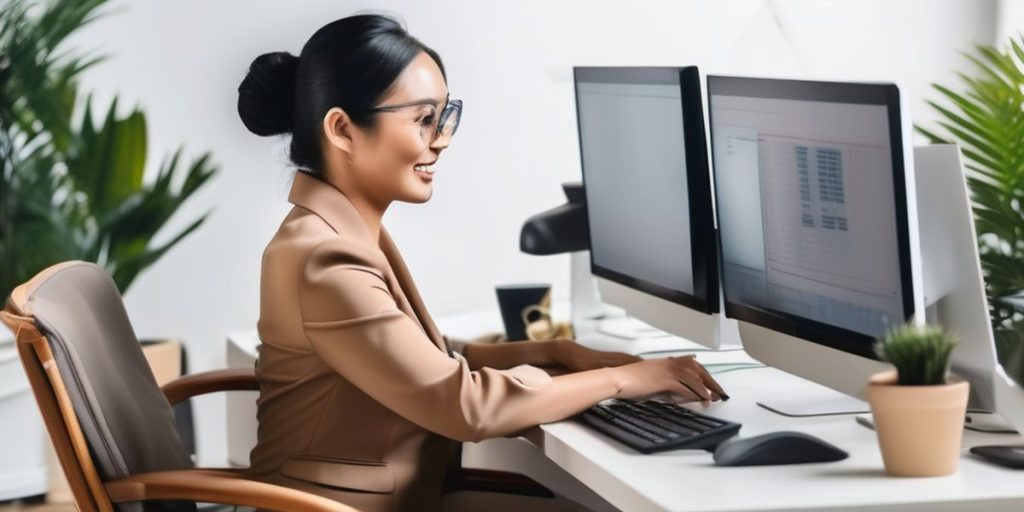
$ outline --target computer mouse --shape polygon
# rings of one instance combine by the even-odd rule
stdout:
[[[839,461],[848,457],[848,453],[818,438],[804,433],[791,431],[782,431],[746,438],[734,437],[722,443],[716,448],[713,456],[715,464],[719,466],[744,466],[777,465]]]

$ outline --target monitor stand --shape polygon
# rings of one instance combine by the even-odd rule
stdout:
[[[870,412],[870,408],[867,402],[816,384],[808,382],[806,386],[802,386],[798,394],[794,396],[777,396],[763,402],[759,401],[757,405],[767,410],[786,417],[817,417],[822,416],[864,414]]]
[[[607,318],[603,319],[597,323],[597,330],[601,333],[611,336],[626,339],[639,339],[655,337],[668,337],[669,335],[663,331],[640,320],[629,316]]]
[[[788,416],[799,417],[862,413],[870,411],[867,403],[857,398],[863,396],[872,375],[892,369],[890,365],[820,345],[754,324],[740,321],[739,329],[747,354],[758,361],[792,375],[795,382],[781,388],[785,391],[770,395],[760,405],[766,409]]]
[[[574,327],[578,330],[587,330],[590,324],[603,319],[613,317],[625,317],[625,312],[621,310],[616,311],[601,301],[596,279],[591,275],[589,251],[578,251],[570,254],[570,319]]]
[[[590,348],[597,350],[628,353],[634,355],[666,356],[705,351],[708,349],[694,342],[680,337],[672,336],[660,331],[656,334],[644,331],[646,335],[630,337],[608,333],[600,324],[608,320],[591,323],[590,328],[577,330],[576,337],[580,343]],[[620,334],[627,334],[626,330]]]
[[[982,433],[1005,434],[1018,434],[1017,430],[1008,422],[998,414],[990,411],[974,411],[968,410],[965,417],[964,429]],[[874,429],[873,415],[869,414],[861,414],[856,417],[856,421],[863,426],[870,429]]]

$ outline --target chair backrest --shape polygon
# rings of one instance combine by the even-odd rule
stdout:
[[[100,266],[83,262],[68,262],[49,268],[15,290],[8,299],[4,320],[15,330],[21,355],[52,439],[77,499],[86,492],[91,496],[80,510],[111,510],[111,505],[100,482],[117,479],[144,472],[193,468],[173,421],[173,414],[146,361],[113,281]],[[195,510],[195,504],[176,502],[114,504],[118,511],[155,510]],[[87,446],[87,451],[75,446],[76,438]]]

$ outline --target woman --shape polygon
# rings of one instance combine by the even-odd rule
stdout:
[[[569,341],[465,346],[454,352],[432,322],[395,245],[380,222],[392,201],[423,203],[432,196],[433,167],[458,126],[462,102],[449,99],[442,59],[389,18],[369,14],[340,19],[319,29],[296,57],[282,52],[257,57],[239,88],[238,111],[246,127],[258,135],[291,134],[290,157],[298,168],[288,200],[295,205],[264,252],[261,282],[258,441],[251,455],[252,473],[265,480],[326,496],[365,511],[433,510],[480,507],[486,497],[442,496],[442,479],[456,443],[510,435],[537,424],[564,419],[610,397],[632,398],[668,391],[692,400],[716,400],[725,393],[692,357],[642,361],[630,355],[592,351]],[[489,498],[510,508],[546,509],[530,499],[498,494]],[[559,367],[567,374],[553,377],[536,367]]]

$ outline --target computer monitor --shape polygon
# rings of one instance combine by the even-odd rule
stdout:
[[[924,301],[927,320],[957,334],[960,339],[951,356],[951,370],[957,377],[970,381],[970,396],[967,418],[971,429],[986,431],[1003,431],[1009,428],[1024,432],[1024,351],[1018,341],[1005,340],[997,341],[986,293],[969,191],[959,148],[951,144],[914,147],[914,167],[919,178],[915,184],[918,212]],[[995,411],[1005,422],[992,415]]]
[[[603,301],[625,309],[631,315],[670,333],[716,349],[721,343],[716,243],[699,74],[696,67],[575,67],[574,72],[582,171],[587,209],[591,265]]]
[[[892,84],[845,83],[708,76],[709,110],[726,315],[739,320],[740,339],[749,354],[762,362],[857,398],[862,396],[871,375],[889,368],[873,353],[874,342],[892,327],[908,322],[921,307],[916,214],[907,117],[902,114],[899,88]],[[794,415],[867,410],[864,404],[824,393],[819,401],[786,402],[781,396],[773,408]]]
[[[956,145],[944,144],[914,147],[914,164],[920,179],[916,180],[916,189],[922,261],[923,291],[927,321],[956,334],[961,339],[951,355],[951,370],[960,377],[971,381],[970,409],[991,411],[996,408],[992,379],[997,369],[997,359],[969,194],[959,149]]]

